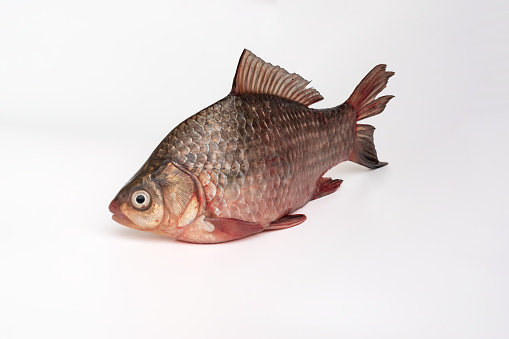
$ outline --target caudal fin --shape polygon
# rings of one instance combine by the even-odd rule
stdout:
[[[371,70],[359,84],[346,102],[353,108],[356,113],[357,121],[379,114],[385,109],[386,105],[393,96],[391,95],[383,96],[376,99],[376,97],[387,85],[388,79],[395,73],[386,71],[386,65],[381,64],[375,67]],[[356,129],[356,135],[355,148],[350,157],[350,160],[359,164],[373,169],[387,165],[387,163],[378,160],[373,138],[374,127],[370,125],[357,124]]]

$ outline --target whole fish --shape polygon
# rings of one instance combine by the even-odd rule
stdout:
[[[322,176],[325,172],[341,162],[349,160],[372,169],[388,164],[378,160],[373,140],[374,126],[356,123],[358,121],[381,113],[392,96],[375,97],[386,87],[388,80],[394,73],[386,71],[386,65],[375,66],[360,83],[345,103],[329,109],[312,109],[307,106],[324,99],[314,88],[307,88],[309,82],[298,75],[264,61],[245,49],[239,62],[230,94],[184,121],[168,134],[137,173],[119,192],[109,206],[115,221],[125,226],[166,236],[183,241],[197,243],[218,243],[234,240],[264,231],[293,227],[305,221],[305,215],[292,213],[310,201],[335,192],[343,181]]]

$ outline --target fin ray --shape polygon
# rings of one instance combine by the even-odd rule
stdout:
[[[254,234],[258,233],[263,231],[263,227],[257,223],[244,221],[242,220],[230,218],[205,218],[205,221],[213,225],[214,227],[214,232],[219,232],[218,237],[223,238],[222,241],[227,241],[245,237]]]
[[[366,75],[355,89],[349,98],[346,103],[350,105],[355,111],[357,121],[380,114],[385,108],[387,104],[394,96],[388,95],[377,98],[376,97],[387,85],[389,78],[393,76],[394,72],[386,71],[386,64],[381,64],[376,66]],[[379,162],[374,143],[373,135],[375,128],[370,125],[356,124],[355,145],[349,160],[372,169],[379,168],[388,164],[385,162]]]
[[[312,200],[314,200],[325,196],[333,193],[339,188],[343,181],[344,180],[338,179],[333,179],[329,177],[321,177],[318,181],[316,190],[311,199]]]
[[[381,162],[378,160],[377,153],[375,148],[373,134],[375,129],[372,125],[357,124],[356,140],[355,145],[355,150],[352,154],[349,160],[369,168],[373,169],[378,168],[384,166],[388,164],[387,162]]]
[[[232,88],[232,92],[238,94],[246,93],[275,95],[284,98],[295,101],[304,105],[308,106],[323,99],[319,92],[313,88],[305,88],[311,83],[295,73],[289,73],[284,69],[266,62],[245,48],[239,61]]]
[[[355,89],[354,91],[347,101],[347,103],[353,107],[357,114],[357,120],[361,120],[378,114],[384,110],[386,105],[393,96],[390,95],[381,97],[375,100],[375,98],[387,85],[389,78],[394,75],[394,72],[387,72],[385,63],[374,67],[363,79]]]

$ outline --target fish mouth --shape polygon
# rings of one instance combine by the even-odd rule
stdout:
[[[109,208],[110,212],[114,215],[112,215],[112,220],[124,226],[132,228],[136,228],[136,225],[123,213],[115,200],[114,200],[110,203]]]

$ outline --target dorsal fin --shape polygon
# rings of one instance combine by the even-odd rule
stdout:
[[[323,99],[319,92],[313,88],[305,88],[310,83],[297,74],[288,72],[284,69],[266,62],[261,59],[245,48],[240,59],[234,79],[232,92],[238,94],[246,93],[263,94],[268,94],[277,96],[298,102],[304,105],[308,106]]]

